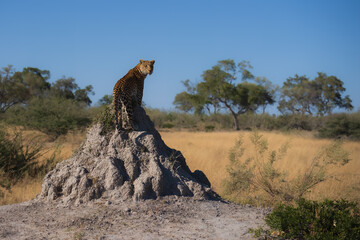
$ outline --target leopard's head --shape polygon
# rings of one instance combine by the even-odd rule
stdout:
[[[146,76],[147,74],[151,75],[153,71],[153,67],[155,62],[155,60],[144,60],[140,59],[139,67],[142,74]]]

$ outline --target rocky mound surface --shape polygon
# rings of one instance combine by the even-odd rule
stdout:
[[[181,152],[170,148],[163,142],[160,135],[143,109],[139,106],[134,113],[137,121],[138,130],[129,132],[115,130],[102,136],[102,124],[96,124],[89,129],[86,140],[74,156],[58,164],[55,169],[46,175],[42,186],[42,191],[36,200],[48,202],[57,202],[65,205],[85,203],[97,199],[106,199],[110,201],[155,199],[162,196],[173,195],[194,197],[194,199],[220,199],[210,188],[210,183],[204,174],[200,171],[191,172]]]

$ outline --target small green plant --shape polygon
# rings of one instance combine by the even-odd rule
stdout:
[[[86,235],[85,234],[84,232],[75,232],[73,236],[74,240],[81,240],[85,238],[82,238]]]
[[[357,207],[355,202],[349,202],[345,200],[334,201],[328,200],[322,202],[310,201],[302,198],[296,201],[296,206],[287,206],[283,204],[279,204],[265,219],[265,220],[269,227],[279,233],[281,238],[292,239],[338,239],[342,240],[349,239],[360,239],[360,209]]]
[[[181,153],[179,151],[173,150],[169,158],[170,164],[171,164],[171,168],[175,171],[177,171],[178,168],[181,167],[180,163],[178,159],[180,156],[181,158]]]
[[[112,110],[112,105],[107,105],[109,106],[105,106],[103,111],[101,112],[97,118],[96,122],[100,123],[102,127],[102,132],[101,130],[100,135],[105,135],[110,132],[114,131],[115,127],[115,115],[113,111]]]
[[[266,229],[265,231],[260,225],[259,227],[255,229],[251,228],[249,228],[249,233],[253,234],[254,239],[255,238],[259,238],[263,235],[265,235],[263,234],[269,235],[269,233]]]
[[[145,145],[141,145],[140,148],[140,152],[143,153],[149,152],[149,151]]]

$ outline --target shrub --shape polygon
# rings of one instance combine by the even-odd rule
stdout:
[[[315,129],[316,129],[321,122],[319,118],[308,115],[293,114],[291,115],[283,115],[279,116],[277,120],[278,124],[278,128],[284,130],[292,130],[290,129],[301,130],[311,131]]]
[[[164,128],[173,128],[175,125],[171,123],[165,123],[161,126]]]
[[[206,125],[205,128],[206,133],[207,132],[210,132],[214,131],[215,127],[216,126],[210,125]]]
[[[103,106],[102,109],[103,109],[97,117],[95,121],[101,124],[102,128],[100,135],[106,135],[106,134],[115,130],[115,115],[113,111],[112,110],[112,106],[110,105],[106,106]]]
[[[323,127],[319,129],[319,137],[326,138],[340,138],[345,137],[354,140],[360,140],[360,112],[356,112],[358,113],[348,114],[337,114],[332,116],[328,118]]]
[[[38,164],[38,158],[42,156],[47,151],[44,151],[44,145],[39,136],[30,135],[23,138],[21,131],[15,130],[11,134],[6,130],[6,126],[2,125],[0,127],[0,199],[4,196],[3,190],[11,191],[11,186],[21,179],[26,177],[35,178],[43,178],[47,172],[53,169],[59,161],[58,157],[59,150],[54,151],[52,155],[42,161],[42,164]]]
[[[66,134],[69,130],[82,129],[86,128],[91,122],[91,120],[86,111],[85,106],[81,103],[76,102],[70,99],[53,98],[33,98],[28,105],[19,107],[10,112],[7,121],[14,124],[19,124],[28,128],[35,129],[47,134],[55,139],[61,135]]]
[[[326,200],[322,202],[310,201],[301,198],[296,202],[297,206],[296,207],[279,204],[265,219],[266,223],[280,234],[280,237],[288,239],[360,239],[360,211],[355,202],[349,202],[344,200],[334,201]]]
[[[33,167],[37,158],[41,155],[40,152],[42,148],[42,144],[39,142],[37,137],[30,137],[25,141],[20,131],[15,131],[12,137],[6,130],[1,130],[0,131],[0,170],[2,171],[2,175],[6,176],[10,179],[16,180],[23,176],[25,172],[29,171],[29,169]],[[4,129],[6,127],[0,126]]]

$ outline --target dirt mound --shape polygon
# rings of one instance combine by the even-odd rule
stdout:
[[[189,169],[181,152],[170,148],[163,142],[160,135],[143,109],[139,106],[135,112],[136,123],[138,131],[127,132],[115,130],[105,135],[101,135],[102,127],[99,123],[89,129],[86,140],[74,156],[58,164],[55,169],[50,172],[45,176],[41,193],[37,200],[51,202],[55,201],[66,205],[85,203],[95,199],[103,198],[113,201],[134,199],[132,200],[155,199],[161,196],[173,195],[182,196],[190,196],[196,199],[218,199],[217,195],[211,191],[209,182],[204,173],[198,170],[193,173]]]

